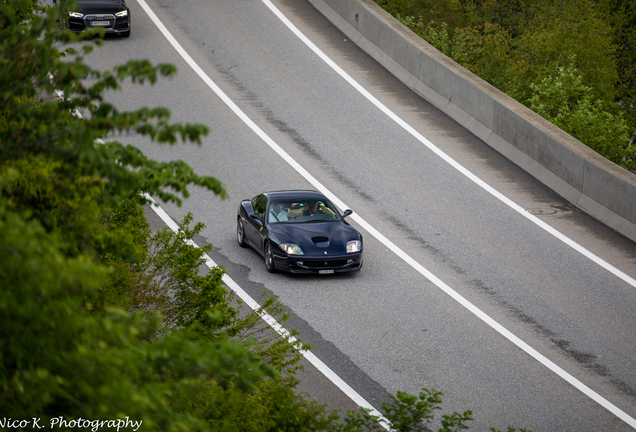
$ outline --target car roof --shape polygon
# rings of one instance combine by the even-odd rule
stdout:
[[[321,193],[313,190],[287,190],[283,191],[272,191],[263,193],[271,200],[307,200],[309,199],[324,200],[328,199]]]

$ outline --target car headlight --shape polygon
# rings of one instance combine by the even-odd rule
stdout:
[[[288,254],[293,255],[303,255],[303,252],[299,246],[294,244],[281,244],[280,247],[282,250]]]
[[[124,17],[128,15],[128,11],[126,10],[121,11],[114,14],[118,17]]]
[[[346,252],[349,253],[359,252],[361,249],[362,244],[360,240],[356,240],[354,241],[349,241],[346,246]]]
[[[75,18],[81,18],[85,15],[83,13],[75,12],[69,12],[69,16]]]

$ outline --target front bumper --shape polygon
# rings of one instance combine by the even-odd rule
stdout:
[[[282,255],[274,253],[274,267],[278,270],[294,273],[316,274],[325,273],[340,273],[358,271],[362,266],[362,252],[352,254],[328,256]]]
[[[130,15],[121,18],[111,14],[89,14],[81,18],[69,17],[68,24],[68,29],[76,33],[80,33],[85,30],[91,28],[96,28],[100,27],[104,29],[106,33],[114,34],[130,31]],[[101,25],[92,25],[96,23],[101,23]]]

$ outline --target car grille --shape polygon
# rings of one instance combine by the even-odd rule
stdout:
[[[327,260],[325,261],[313,261],[305,262],[305,266],[312,268],[338,267],[343,266],[347,264],[347,260]]]
[[[112,28],[115,23],[115,16],[111,14],[92,14],[84,16],[84,19],[86,27],[89,28],[91,27],[91,21],[108,21],[110,25],[106,26],[101,26],[107,28]]]

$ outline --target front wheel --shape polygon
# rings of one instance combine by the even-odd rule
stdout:
[[[237,241],[240,247],[244,247],[246,246],[245,239],[245,235],[244,228],[242,220],[238,217],[237,226]]]
[[[269,273],[275,273],[276,271],[274,264],[274,260],[273,253],[271,246],[269,242],[268,241],[265,245],[265,264],[266,268]]]

